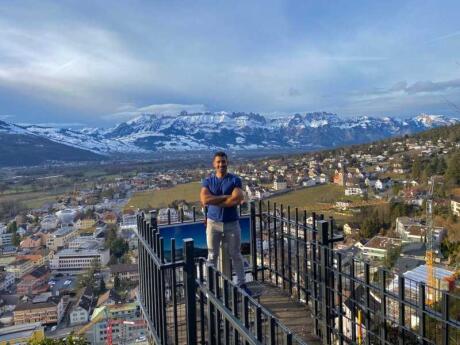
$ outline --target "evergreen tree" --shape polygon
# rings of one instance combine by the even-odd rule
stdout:
[[[455,185],[460,185],[460,151],[457,151],[452,155],[448,161],[447,167],[445,175],[446,181]]]
[[[421,175],[422,171],[422,166],[420,158],[417,157],[413,162],[412,167],[411,175],[413,179],[419,179]]]

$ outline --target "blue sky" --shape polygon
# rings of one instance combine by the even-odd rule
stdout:
[[[191,111],[252,111],[267,114],[285,114],[295,112],[328,111],[347,116],[365,115],[376,116],[411,116],[422,112],[460,116],[460,1],[231,1],[22,1],[0,1],[0,119],[18,123],[40,123],[70,125],[110,126],[144,112],[174,113],[184,109]]]

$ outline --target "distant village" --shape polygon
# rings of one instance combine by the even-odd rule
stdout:
[[[197,168],[193,169],[173,169],[161,172],[139,173],[133,177],[121,177],[107,183],[96,183],[93,189],[77,188],[71,193],[65,193],[55,201],[16,215],[0,224],[0,241],[1,247],[0,298],[0,335],[22,333],[29,337],[39,336],[61,337],[74,332],[85,336],[93,344],[105,344],[107,340],[106,315],[113,315],[128,322],[114,323],[112,332],[127,342],[146,343],[147,325],[141,315],[136,289],[139,278],[137,267],[137,214],[143,210],[125,207],[129,199],[137,192],[161,190],[200,180],[209,173],[210,169]],[[330,206],[334,212],[360,213],[363,206],[396,203],[409,206],[414,215],[399,214],[387,228],[378,225],[363,232],[363,223],[348,221],[337,222],[337,231],[342,231],[346,239],[335,247],[346,255],[351,255],[377,263],[382,262],[398,272],[419,281],[426,279],[426,267],[425,263],[427,223],[424,207],[429,193],[429,176],[415,176],[413,162],[418,158],[445,157],[454,150],[459,150],[460,144],[441,139],[436,141],[408,138],[390,142],[376,155],[372,146],[349,153],[339,150],[257,161],[231,167],[233,172],[242,177],[247,200],[265,202],[272,198],[305,189],[326,185],[336,185],[343,188],[343,196]],[[456,263],[445,256],[446,250],[442,250],[443,242],[449,235],[450,228],[435,222],[433,227],[436,258],[436,284],[440,289],[453,290],[457,283]],[[156,210],[159,224],[189,221],[202,214],[201,206],[195,202],[179,200],[173,204]],[[460,215],[460,196],[447,193],[443,196],[436,194],[435,205],[443,208],[454,224]]]

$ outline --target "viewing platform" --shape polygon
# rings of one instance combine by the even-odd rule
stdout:
[[[139,263],[140,284],[139,299],[151,333],[151,341],[156,344],[311,344],[460,344],[460,296],[414,281],[352,256],[347,256],[333,249],[333,243],[343,241],[343,236],[336,232],[333,218],[325,220],[323,216],[285,208],[281,205],[266,206],[251,204],[248,215],[242,215],[243,253],[248,259],[247,278],[252,297],[234,284],[232,278],[207,265],[203,245],[204,225],[196,219],[187,223],[158,225],[154,215],[138,215]],[[193,232],[186,236],[188,227]]]

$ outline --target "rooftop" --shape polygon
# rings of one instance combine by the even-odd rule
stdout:
[[[402,241],[401,239],[396,238],[392,238],[381,236],[376,236],[372,238],[364,245],[367,248],[372,248],[377,249],[386,250],[393,246],[397,246],[401,245]]]
[[[31,338],[34,332],[38,330],[42,327],[40,322],[35,322],[37,323],[23,324],[6,327],[0,329],[0,342],[3,343],[10,342],[8,341],[23,338]]]

